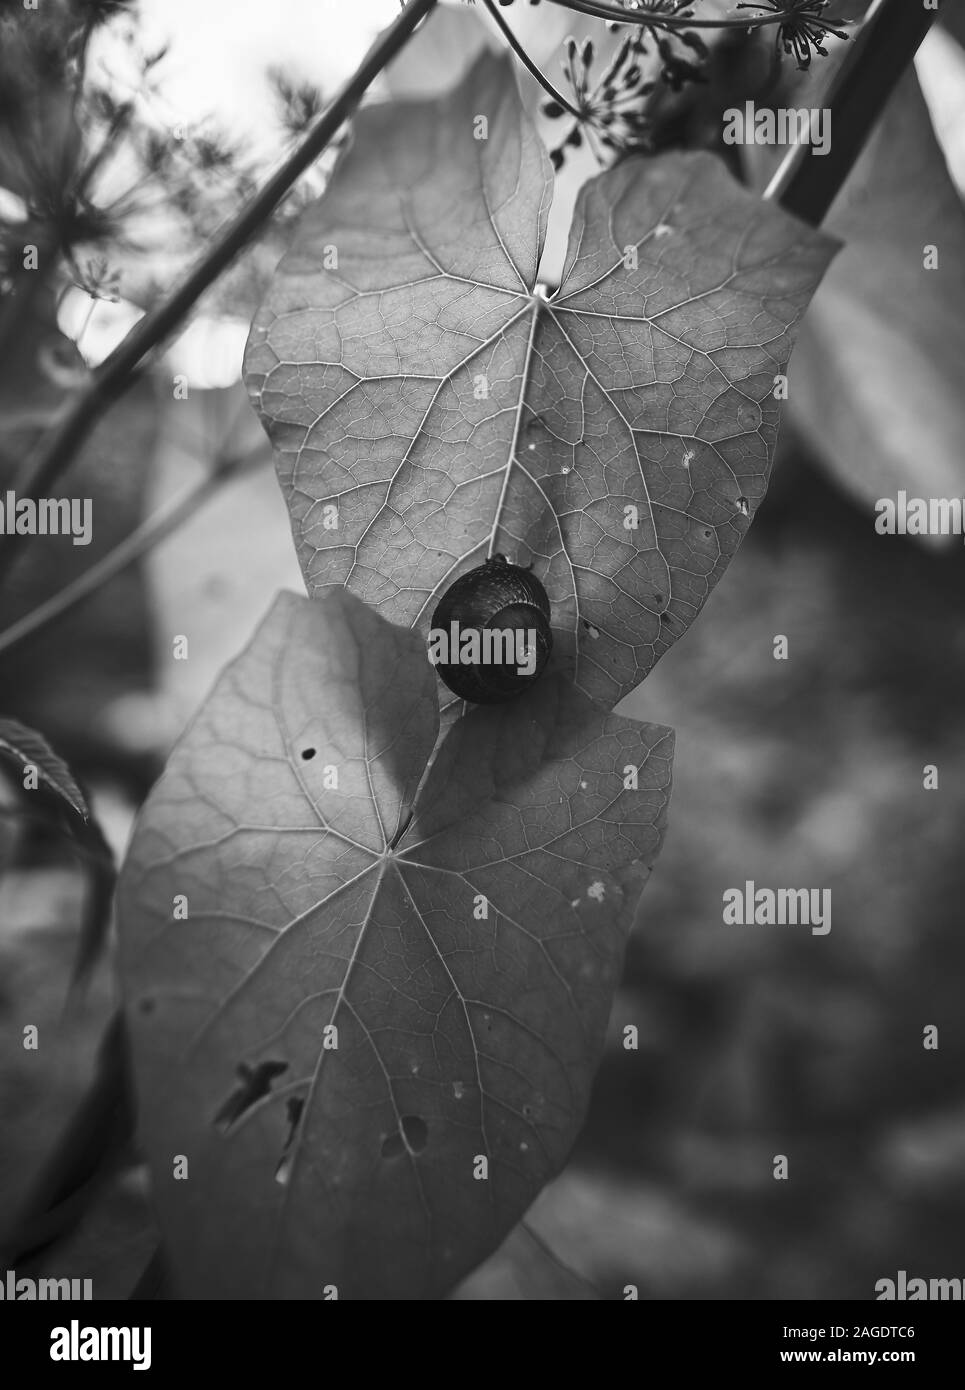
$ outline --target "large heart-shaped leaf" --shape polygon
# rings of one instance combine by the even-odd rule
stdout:
[[[441,1294],[497,1246],[568,1153],[583,1117],[632,915],[662,839],[672,759],[672,732],[603,712],[561,677],[548,677],[510,706],[477,710],[455,722],[426,771],[439,723],[434,674],[417,635],[391,626],[354,596],[334,591],[315,601],[282,595],[245,652],[222,676],[143,809],[118,892],[122,965],[142,1107],[141,1124],[178,1291],[188,1297],[317,1297],[333,1284],[341,1297],[416,1298]]]
[[[394,622],[426,628],[436,600],[456,576],[498,550],[535,567],[552,600],[557,656],[583,690],[611,705],[633,688],[691,622],[734,553],[765,491],[779,423],[774,378],[786,368],[794,331],[835,245],[735,184],[717,159],[703,154],[629,159],[587,184],[578,201],[561,287],[547,299],[536,283],[553,183],[547,156],[522,108],[508,63],[486,55],[444,101],[391,103],[362,112],[350,148],[318,203],[309,211],[253,325],[246,356],[246,382],[270,434],[309,593],[346,585]]]

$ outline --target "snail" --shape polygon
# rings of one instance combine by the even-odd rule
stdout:
[[[497,552],[487,562],[456,579],[442,597],[433,614],[429,636],[429,656],[442,680],[456,695],[478,704],[494,704],[509,700],[529,689],[545,668],[551,652],[550,603],[543,586],[530,569],[519,567]]]

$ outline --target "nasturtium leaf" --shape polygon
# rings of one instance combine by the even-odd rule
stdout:
[[[485,48],[496,49],[500,44],[500,35],[480,19],[479,11],[463,6],[440,5],[429,17],[395,57],[384,73],[388,94],[397,99],[426,98],[444,93],[456,85]]]
[[[142,810],[119,891],[121,962],[146,1143],[167,1252],[182,1296],[319,1298],[333,1284],[342,1298],[425,1298],[442,1294],[497,1246],[566,1157],[583,1118],[634,909],[662,839],[671,776],[672,731],[608,714],[556,674],[510,705],[476,710],[455,722],[429,763],[439,723],[435,677],[417,634],[392,626],[351,594],[335,591],[314,600],[282,595],[243,654],[223,673]],[[175,1176],[178,1155],[187,1161],[188,1181]]]
[[[588,183],[578,199],[562,283],[551,295],[536,282],[554,180],[548,157],[521,105],[509,62],[484,55],[456,90],[440,101],[391,103],[366,109],[325,193],[307,213],[252,326],[246,357],[246,383],[270,435],[309,594],[345,585],[394,622],[425,630],[437,599],[455,577],[497,551],[534,568],[552,600],[556,658],[585,692],[611,706],[632,689],[690,624],[728,563],[764,494],[779,423],[774,377],[786,369],[794,331],[836,245],[740,187],[710,154],[630,158]]]

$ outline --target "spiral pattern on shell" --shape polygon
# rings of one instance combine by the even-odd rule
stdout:
[[[430,644],[434,633],[452,634],[452,625],[456,623],[459,633],[476,632],[483,634],[512,633],[515,639],[509,660],[439,660],[435,666],[442,681],[457,695],[476,704],[493,704],[511,700],[530,688],[548,663],[553,643],[550,621],[550,602],[542,584],[531,571],[509,562],[503,554],[495,554],[485,563],[460,577],[450,586],[437,605],[431,621]],[[453,655],[451,642],[447,655]]]

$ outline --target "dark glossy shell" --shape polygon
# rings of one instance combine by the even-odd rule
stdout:
[[[536,663],[532,675],[520,674],[515,663],[471,665],[457,662],[437,665],[436,670],[449,689],[462,698],[480,704],[493,704],[512,699],[531,688],[546,666],[552,649],[549,600],[543,586],[531,571],[513,564],[497,553],[482,565],[457,579],[442,597],[433,614],[431,628],[449,630],[452,622],[458,623],[460,629],[489,629],[534,630],[536,635]]]

